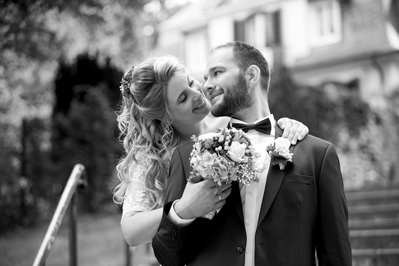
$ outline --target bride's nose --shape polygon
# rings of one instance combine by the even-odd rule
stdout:
[[[204,91],[204,89],[201,83],[200,85],[195,88],[203,97],[206,97],[206,91]]]
[[[202,101],[203,94],[201,88],[197,88],[199,89],[194,89],[193,92],[193,99],[195,102],[198,101]]]

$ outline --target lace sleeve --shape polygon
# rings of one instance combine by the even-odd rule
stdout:
[[[144,184],[146,176],[146,167],[147,163],[143,162],[145,163],[136,164],[134,168],[133,175],[130,180],[130,182],[125,193],[125,196],[123,204],[123,210],[122,217],[127,213],[132,213],[143,212],[148,210],[152,207],[152,203],[149,195],[149,191],[145,189],[145,185]]]

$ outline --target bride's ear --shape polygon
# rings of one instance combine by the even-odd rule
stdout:
[[[167,113],[166,112],[165,119],[166,123],[171,124],[172,124],[173,120],[173,118]]]

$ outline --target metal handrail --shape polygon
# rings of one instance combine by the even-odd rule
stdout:
[[[125,242],[125,265],[127,266],[131,266],[133,253],[129,245]]]
[[[77,204],[76,195],[76,191],[77,187],[86,186],[87,182],[84,178],[84,166],[81,164],[76,164],[69,178],[53,216],[45,236],[32,266],[44,266],[49,253],[50,252],[63,219],[70,204],[72,202],[70,213],[70,224],[69,222],[70,230],[69,238],[70,258],[70,266],[77,266],[77,256],[76,233],[76,209]]]

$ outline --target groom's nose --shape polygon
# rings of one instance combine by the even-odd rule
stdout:
[[[213,83],[212,83],[210,78],[208,78],[203,85],[203,90],[209,97],[209,93],[210,95],[215,87]]]

